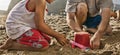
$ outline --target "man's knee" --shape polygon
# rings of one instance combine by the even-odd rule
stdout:
[[[87,4],[85,3],[79,3],[77,7],[77,12],[81,14],[83,14],[84,12],[84,14],[88,12]]]

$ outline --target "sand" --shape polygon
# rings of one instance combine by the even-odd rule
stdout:
[[[73,48],[60,46],[53,37],[52,40],[54,41],[52,45],[51,44],[50,48],[45,51],[39,52],[41,51],[34,52],[36,51],[24,51],[8,50],[0,50],[0,55],[120,55],[120,22],[115,21],[112,17],[110,23],[113,29],[113,34],[110,36],[105,36],[101,39],[103,44],[102,48],[103,47],[104,48],[100,49],[93,50],[86,52],[82,51],[78,48]],[[66,38],[71,39],[73,39],[73,31],[67,26],[66,21],[66,17],[59,15],[54,15],[50,16],[47,16],[45,20],[47,24],[51,27],[56,31],[62,33],[66,35]],[[4,43],[3,42],[7,39],[5,29],[1,30],[0,31],[0,45]],[[4,16],[2,17],[0,17],[0,24],[4,25],[4,24],[6,17]]]

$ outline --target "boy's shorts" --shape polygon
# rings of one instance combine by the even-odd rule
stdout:
[[[33,47],[38,48],[43,48],[49,46],[49,45],[48,41],[49,43],[51,39],[50,40],[49,36],[43,33],[42,33],[35,29],[30,29],[32,30],[29,30],[23,34],[20,38],[17,39],[18,43],[22,44]]]
[[[102,16],[98,15],[94,17],[89,17],[88,15],[87,19],[83,25],[84,25],[88,28],[97,28],[101,21],[101,17]]]

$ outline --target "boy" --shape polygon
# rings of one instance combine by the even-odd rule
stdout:
[[[52,36],[52,37],[56,38],[57,41],[62,45],[66,45],[68,44],[68,40],[66,39],[64,34],[60,34],[57,32],[56,32],[53,30],[45,23],[44,18],[44,14],[46,6],[46,1],[49,3],[51,3],[53,0],[23,0],[21,1],[12,9],[7,18],[6,23],[6,31],[9,38],[8,39],[3,46],[0,47],[2,49],[13,49],[17,50],[15,49],[20,50],[44,50],[48,48],[49,46],[50,39],[48,35]]]
[[[99,48],[100,44],[100,39],[103,35],[105,33],[111,33],[111,29],[112,30],[109,24],[110,14],[110,8],[112,4],[112,0],[67,0],[66,8],[67,16],[67,20],[68,26],[76,32],[85,32],[82,30],[83,26],[81,25],[85,25],[87,27],[87,31],[94,33],[93,37],[90,39],[90,43],[91,47],[92,48],[94,49]],[[101,13],[100,11],[101,9]]]

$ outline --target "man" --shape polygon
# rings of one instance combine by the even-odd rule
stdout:
[[[50,39],[49,36],[51,36],[55,38],[56,38],[56,39],[61,45],[65,45],[65,47],[68,43],[68,40],[66,39],[64,34],[61,34],[53,30],[45,23],[44,19],[44,15],[46,8],[46,2],[50,3],[54,0],[23,0],[19,2],[10,12],[7,18],[6,23],[6,31],[9,38],[8,39],[5,43],[5,44],[0,47],[0,49],[8,49],[23,50],[36,50],[34,51],[40,50],[44,50],[48,48],[49,46]]]
[[[100,39],[103,35],[105,33],[109,34],[110,32],[111,34],[111,30],[112,30],[109,24],[110,16],[110,8],[112,5],[112,0],[67,0],[66,8],[67,16],[67,22],[69,27],[76,32],[84,32],[82,29],[84,24],[87,28],[86,30],[92,33],[94,33],[93,37],[90,39],[90,43],[91,47],[92,48],[94,49],[99,48],[100,44]]]

